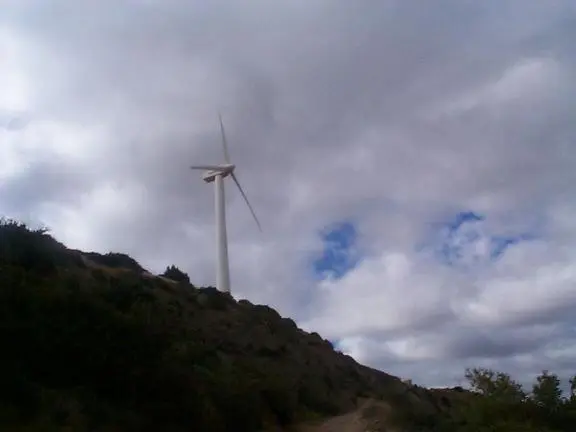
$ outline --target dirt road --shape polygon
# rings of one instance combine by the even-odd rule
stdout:
[[[352,412],[328,419],[318,424],[303,425],[298,427],[294,432],[399,432],[395,429],[390,427],[386,421],[390,413],[390,406],[383,402],[371,400],[367,400],[362,402],[358,409]]]

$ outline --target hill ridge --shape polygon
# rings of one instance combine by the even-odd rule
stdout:
[[[314,332],[308,333],[269,306],[253,304],[247,300],[237,301],[212,287],[201,288],[149,272],[128,255],[115,253],[102,254],[69,249],[51,237],[45,229],[33,230],[18,222],[4,220],[0,222],[0,296],[3,336],[13,343],[13,358],[5,359],[2,378],[6,388],[25,393],[30,400],[22,406],[7,399],[10,395],[5,393],[0,399],[9,407],[0,412],[12,426],[21,423],[23,417],[32,425],[39,421],[76,430],[190,430],[270,430],[352,412],[365,400],[381,400],[423,417],[434,416],[446,409],[446,404],[426,389],[408,385],[392,375],[361,365],[348,355],[336,351],[330,342]]]

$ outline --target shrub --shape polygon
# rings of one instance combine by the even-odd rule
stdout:
[[[54,272],[56,268],[76,263],[73,255],[67,249],[48,234],[48,229],[44,228],[30,229],[26,224],[14,221],[10,219],[0,218],[0,265],[10,265],[20,267],[26,271],[33,271],[44,274],[49,274]]]
[[[85,256],[95,263],[100,265],[109,267],[114,268],[122,268],[132,270],[138,273],[143,272],[144,268],[134,259],[126,254],[109,252],[103,255],[98,253],[90,252],[85,254]]]
[[[172,280],[176,282],[180,282],[189,284],[190,280],[188,274],[182,271],[177,267],[173,265],[167,267],[165,271],[159,276],[165,277]]]

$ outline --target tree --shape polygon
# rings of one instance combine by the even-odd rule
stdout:
[[[173,265],[167,267],[165,271],[160,275],[162,276],[178,282],[190,283],[190,280],[188,275],[182,271],[177,267]]]
[[[465,376],[468,381],[472,390],[484,396],[493,398],[505,402],[522,402],[527,397],[521,385],[515,381],[507,374],[483,368],[475,368],[466,370]]]
[[[549,374],[547,370],[543,370],[542,374],[538,376],[533,386],[532,395],[532,400],[539,406],[547,410],[554,411],[558,409],[562,402],[562,391],[560,387],[560,380],[556,374]]]
[[[35,229],[31,229],[24,223],[0,217],[0,264],[5,265],[9,265],[21,267],[27,271],[33,271],[42,273],[46,275],[53,273],[57,267],[68,265],[73,261],[70,253],[65,247],[49,235],[49,229],[42,227]]]
[[[570,400],[572,401],[576,400],[576,376],[572,376],[569,381],[570,387]]]

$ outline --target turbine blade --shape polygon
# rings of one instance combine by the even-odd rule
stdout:
[[[221,114],[219,112],[219,119],[221,132],[223,149],[224,153],[224,158],[226,163],[228,164],[232,163],[230,161],[230,157],[229,155],[227,141],[224,126]]]
[[[190,169],[197,170],[211,170],[209,171],[216,170],[221,170],[222,168],[217,165],[193,165],[195,166],[190,166]]]
[[[241,193],[251,213],[260,231],[262,231],[262,229],[259,221],[247,197],[238,180],[234,172],[231,175],[233,179]]]

